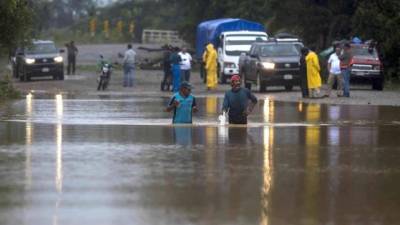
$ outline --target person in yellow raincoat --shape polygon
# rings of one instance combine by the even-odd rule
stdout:
[[[321,78],[320,75],[320,67],[318,57],[316,53],[312,51],[308,50],[308,52],[306,56],[307,74],[307,82],[309,90],[310,96],[312,98],[316,98],[320,97]]]
[[[211,43],[206,46],[205,62],[206,76],[207,76],[206,80],[207,90],[214,89],[217,87],[218,80],[217,79],[217,53],[214,47]]]

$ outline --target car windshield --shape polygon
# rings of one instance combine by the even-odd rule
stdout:
[[[353,55],[358,56],[370,56],[377,57],[377,52],[375,48],[368,48],[368,46],[354,46],[353,45],[352,50]]]
[[[29,54],[40,54],[55,53],[58,51],[53,43],[36,43],[27,48],[26,52]]]
[[[273,44],[269,45],[266,45],[261,47],[260,51],[260,55],[263,57],[268,57],[287,56],[297,56],[299,55],[299,51],[297,49],[295,45],[291,44]]]
[[[246,35],[231,35],[227,37],[225,41],[225,49],[226,55],[233,56],[238,56],[242,53],[248,53],[253,43],[258,41],[262,42],[267,40],[267,37],[264,35],[254,35],[250,36]]]

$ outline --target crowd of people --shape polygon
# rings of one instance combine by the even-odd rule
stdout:
[[[303,98],[322,98],[331,96],[331,92],[336,81],[337,87],[337,97],[350,97],[350,63],[352,56],[350,43],[345,43],[342,49],[340,46],[335,46],[335,52],[331,54],[328,60],[328,71],[329,73],[327,83],[327,89],[325,94],[320,93],[322,84],[320,72],[321,70],[317,54],[313,51],[305,47],[301,49],[300,66],[300,70],[301,78],[300,85]]]
[[[330,97],[335,81],[337,84],[337,97],[350,97],[349,87],[350,85],[350,72],[349,67],[352,56],[350,44],[346,43],[343,47],[335,46],[335,52],[330,55],[328,62],[328,67],[329,75],[327,81],[327,89],[325,94],[321,93],[322,82],[320,73],[321,69],[317,54],[313,51],[305,47],[301,48],[300,67],[300,72],[301,76],[300,85],[303,98],[319,98]],[[192,86],[190,82],[193,59],[186,47],[179,48],[170,46],[166,46],[164,50],[163,63],[164,76],[161,82],[161,91],[171,91],[174,93],[166,109],[167,113],[173,111],[173,123],[192,123],[192,114],[197,111],[196,99],[191,93]],[[231,89],[225,93],[222,111],[228,115],[228,120],[230,124],[247,124],[247,117],[251,112],[257,102],[257,98],[248,89],[241,87],[241,79],[239,75],[234,75],[231,79]],[[212,90],[216,89],[218,84],[217,73],[217,53],[212,43],[210,43],[205,46],[205,50],[202,57],[205,80],[207,90]],[[132,45],[128,44],[122,60],[123,70],[123,87],[132,87],[134,76],[136,52],[132,49]],[[78,50],[73,41],[69,42],[71,43],[66,44],[68,57],[68,74],[74,74],[76,57]]]

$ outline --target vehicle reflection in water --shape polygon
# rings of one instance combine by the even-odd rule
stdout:
[[[25,139],[26,157],[25,170],[26,184],[25,188],[29,190],[32,184],[32,165],[31,167],[32,159],[32,151],[31,147],[33,142],[33,135],[34,127],[33,123],[28,120],[27,121],[25,125],[25,131],[26,135]],[[30,92],[26,97],[26,114],[27,118],[31,118],[32,117],[33,105],[33,96]]]
[[[59,209],[62,201],[63,181],[63,165],[62,152],[63,138],[62,140],[63,132],[63,124],[62,126],[63,118],[64,106],[63,101],[63,97],[60,93],[55,96],[56,114],[56,119],[57,121],[55,133],[56,133],[55,138],[56,136],[55,144],[56,142],[56,168],[55,179],[56,191],[58,192],[58,196],[55,203],[55,210],[53,218],[53,225],[58,225],[59,223]]]
[[[10,114],[0,124],[1,173],[0,184],[10,184],[10,188],[0,189],[0,195],[4,200],[4,209],[0,214],[5,224],[21,224],[11,222],[18,216],[19,207],[23,207],[26,224],[81,224],[83,220],[89,224],[160,224],[160,217],[167,224],[272,224],[276,225],[299,224],[367,224],[371,221],[384,225],[400,219],[398,214],[400,198],[398,176],[400,169],[398,145],[400,141],[396,136],[399,132],[399,108],[368,106],[346,106],[275,102],[269,98],[261,99],[250,116],[248,126],[218,125],[217,118],[222,102],[221,98],[198,98],[199,113],[194,115],[194,125],[171,126],[170,114],[161,113],[166,99],[133,99],[79,100],[67,99],[62,95],[56,95],[54,99],[39,99],[29,94],[25,100],[12,103],[9,108]],[[141,119],[151,122],[141,123]],[[23,157],[18,159],[19,151]]]

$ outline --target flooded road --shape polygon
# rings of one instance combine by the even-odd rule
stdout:
[[[277,102],[262,98],[250,117],[248,126],[221,126],[216,123],[222,100],[215,97],[198,98],[199,112],[194,116],[194,126],[171,126],[171,115],[162,111],[168,98],[133,98],[69,99],[59,94],[49,99],[39,99],[29,94],[25,100],[8,103],[0,115],[0,224],[9,225],[25,224],[62,225],[94,224],[98,225],[121,224],[201,224],[320,225],[365,224],[384,225],[399,224],[400,217],[400,107],[328,105]]]

